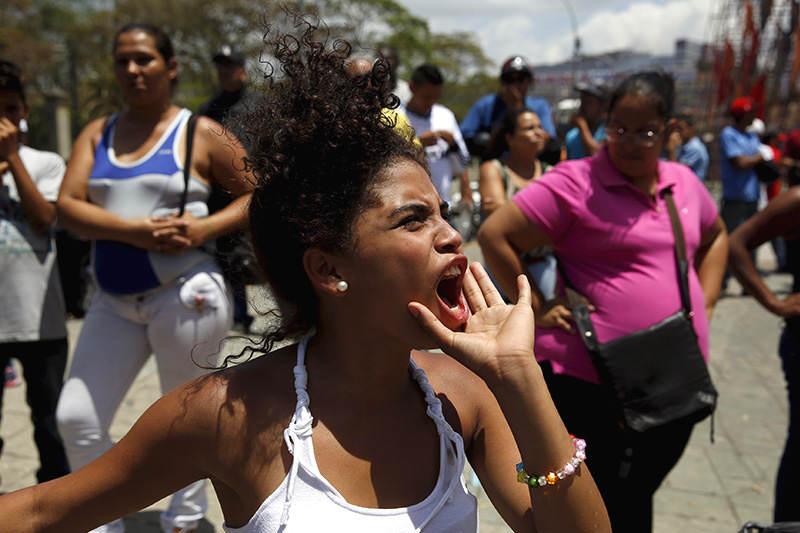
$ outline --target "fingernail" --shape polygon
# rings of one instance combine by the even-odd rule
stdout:
[[[419,310],[415,307],[410,307],[409,310],[413,316],[417,317],[417,319],[420,315],[420,314]]]

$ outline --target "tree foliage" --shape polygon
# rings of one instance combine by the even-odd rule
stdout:
[[[216,82],[211,56],[224,44],[232,45],[250,58],[251,76],[256,80],[265,29],[270,25],[287,25],[291,20],[287,12],[301,11],[324,22],[331,37],[347,39],[358,48],[374,51],[383,43],[397,48],[401,61],[400,76],[407,78],[414,66],[426,62],[440,65],[448,81],[446,96],[458,94],[460,99],[474,99],[481,94],[464,96],[489,63],[474,35],[463,32],[443,34],[431,31],[426,21],[412,14],[395,0],[296,0],[285,4],[253,2],[249,0],[55,0],[4,0],[0,6],[0,57],[14,61],[24,69],[32,110],[30,139],[34,145],[47,136],[41,131],[48,128],[46,108],[47,97],[64,95],[72,108],[74,135],[91,119],[118,109],[122,103],[114,77],[111,50],[113,35],[118,28],[131,21],[147,22],[162,27],[172,39],[179,62],[179,86],[175,96],[176,103],[195,109],[214,93]]]

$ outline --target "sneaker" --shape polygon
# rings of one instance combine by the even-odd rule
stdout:
[[[19,386],[22,382],[15,369],[13,363],[9,362],[5,369],[4,374],[5,382],[4,384],[5,388],[13,388]]]

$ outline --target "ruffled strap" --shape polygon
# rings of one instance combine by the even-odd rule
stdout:
[[[453,430],[444,417],[441,402],[429,382],[426,374],[423,369],[418,366],[414,360],[410,358],[413,379],[417,382],[424,394],[427,406],[426,413],[435,423],[437,431],[442,439],[447,439],[455,457],[455,473],[449,483],[447,489],[424,521],[416,528],[415,533],[420,533],[431,521],[445,504],[460,481],[465,462],[465,454],[463,440],[460,434]]]
[[[307,383],[308,377],[304,362],[307,346],[312,334],[307,334],[299,343],[297,349],[297,363],[293,369],[295,390],[297,399],[296,408],[288,427],[284,431],[284,440],[290,453],[294,456],[288,476],[287,490],[280,522],[282,526],[287,524],[296,480],[301,467],[305,468],[299,454],[295,452],[296,447],[302,442],[310,438],[313,432],[313,418],[309,408],[310,398],[307,392]]]

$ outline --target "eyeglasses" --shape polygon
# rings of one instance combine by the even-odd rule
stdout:
[[[623,142],[627,136],[631,143],[637,146],[645,147],[649,148],[654,146],[663,132],[663,129],[657,131],[651,130],[636,132],[630,132],[620,127],[605,127],[607,139],[611,142],[616,143]]]

